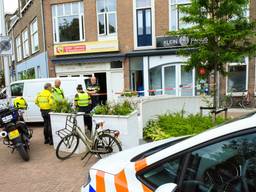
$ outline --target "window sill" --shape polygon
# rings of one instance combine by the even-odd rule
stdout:
[[[134,50],[141,50],[154,49],[157,47],[153,46],[143,46],[137,47],[138,46],[134,47]]]
[[[76,44],[80,43],[85,42],[85,39],[77,41],[73,41],[59,42],[54,42],[54,45],[58,45],[67,44]]]
[[[31,56],[34,55],[40,51],[40,49],[38,49],[34,51],[33,50]]]
[[[111,40],[117,40],[118,39],[116,34],[114,35],[98,35],[98,41]]]

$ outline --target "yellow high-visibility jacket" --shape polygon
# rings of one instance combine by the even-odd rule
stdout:
[[[44,89],[46,90],[41,91],[37,96],[35,100],[35,104],[42,110],[48,110],[52,109],[53,105],[54,107],[54,102],[53,93],[52,95],[51,91]]]

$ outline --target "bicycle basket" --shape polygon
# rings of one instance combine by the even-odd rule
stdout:
[[[58,131],[56,131],[56,134],[62,139],[66,136],[71,134],[75,128],[76,124],[76,117],[75,119],[74,115],[69,115],[66,117],[65,128]]]

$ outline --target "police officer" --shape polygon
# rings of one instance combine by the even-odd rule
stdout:
[[[84,117],[84,121],[85,125],[87,125],[88,130],[92,131],[92,119],[90,115],[89,114],[91,110],[91,100],[90,95],[86,92],[84,92],[81,84],[80,83],[77,87],[77,94],[76,94],[74,99],[74,103],[76,107],[79,112],[83,112],[85,113]]]
[[[45,139],[44,143],[52,145],[53,143],[51,127],[50,118],[49,112],[51,111],[53,104],[54,106],[54,101],[52,91],[52,87],[50,83],[46,83],[44,87],[44,90],[39,93],[36,98],[35,103],[40,108],[42,117],[43,117],[44,121],[44,139]]]
[[[20,115],[18,115],[18,120],[23,121],[24,121],[23,115],[21,114],[23,114],[23,110],[26,110],[28,105],[27,104],[26,100],[22,97],[21,96],[17,97],[13,100],[13,104],[15,109],[19,110],[20,111],[16,113]]]
[[[54,85],[55,83],[55,85],[52,90],[55,102],[61,103],[64,99],[64,92],[62,88],[60,87],[61,85],[61,81],[58,79],[56,79]]]
[[[90,95],[92,99],[92,109],[97,105],[99,104],[99,95],[96,94],[99,93],[100,89],[100,87],[95,76],[92,76],[90,79],[90,81],[88,85],[87,86],[87,91]]]

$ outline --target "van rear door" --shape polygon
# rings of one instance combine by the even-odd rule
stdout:
[[[24,116],[25,121],[30,122],[41,122],[43,121],[39,107],[34,103],[36,97],[39,92],[43,90],[44,82],[42,81],[29,81],[24,83],[24,91],[23,95],[28,104],[28,109],[25,111]]]

